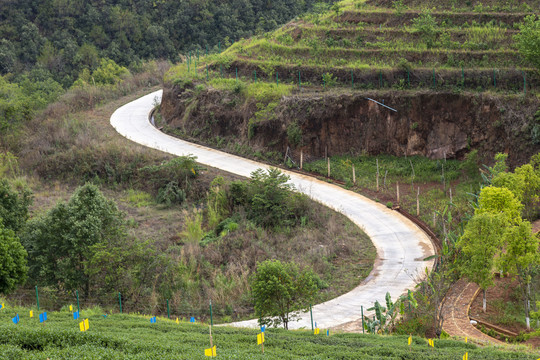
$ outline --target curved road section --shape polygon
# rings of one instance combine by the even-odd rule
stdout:
[[[367,233],[377,250],[377,257],[372,272],[362,283],[350,292],[331,300],[313,307],[313,318],[319,327],[325,329],[345,324],[361,318],[361,305],[365,309],[372,306],[376,299],[383,303],[387,290],[394,300],[409,289],[413,289],[419,276],[424,273],[426,267],[431,268],[434,262],[422,260],[434,254],[434,249],[429,237],[413,223],[386,207],[355,193],[311,177],[284,171],[290,178],[297,190],[309,196],[314,200],[344,214]],[[140,98],[117,109],[111,117],[111,124],[120,134],[133,141],[142,145],[178,156],[190,154],[196,156],[199,163],[246,177],[259,168],[268,169],[267,165],[184,141],[164,134],[151,125],[148,119],[152,108],[161,101],[161,90]],[[310,313],[302,313],[300,321],[288,324],[290,329],[311,328]],[[230,324],[245,327],[258,327],[256,319]]]

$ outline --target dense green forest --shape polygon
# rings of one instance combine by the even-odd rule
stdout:
[[[218,2],[193,0],[171,1],[156,0],[136,1],[111,1],[95,0],[89,1],[55,0],[38,1],[34,0],[8,0],[0,2],[0,73],[4,75],[9,73],[16,74],[37,69],[50,73],[56,82],[60,83],[65,87],[70,86],[84,69],[95,70],[100,64],[100,59],[107,58],[121,65],[134,67],[144,59],[168,59],[175,62],[180,60],[180,53],[191,50],[216,51],[241,38],[273,29],[297,15],[315,8],[325,7],[330,0],[304,0],[300,1],[280,0],[227,0]]]

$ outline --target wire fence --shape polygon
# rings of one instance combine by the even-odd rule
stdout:
[[[210,300],[202,300],[198,302],[198,306],[194,306],[177,295],[173,296],[169,299],[150,297],[142,297],[126,296],[120,293],[97,296],[86,296],[78,291],[70,293],[47,287],[39,287],[33,288],[21,288],[5,298],[14,306],[33,308],[40,310],[58,311],[71,305],[74,310],[82,309],[100,308],[106,313],[129,313],[144,314],[189,320],[193,317],[196,321],[209,322],[213,316],[230,320],[246,318],[253,314],[253,308],[239,308],[215,303],[210,306]]]

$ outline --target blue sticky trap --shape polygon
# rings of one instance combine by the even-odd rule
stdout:
[[[19,315],[18,313],[13,319],[12,317],[12,320],[14,324],[18,324],[20,320]]]
[[[150,323],[156,323],[156,317],[155,316],[150,319]]]
[[[327,330],[327,336],[329,336],[329,330]]]
[[[261,327],[261,332],[265,332],[265,325],[264,325],[262,326]]]
[[[47,319],[47,313],[45,312],[39,315],[39,319],[40,323],[42,323],[46,321]]]
[[[73,312],[73,319],[75,320],[79,319],[79,311],[75,311],[77,312]]]
[[[193,317],[191,317],[190,320],[191,323],[195,323],[195,318]]]
[[[317,322],[315,322],[315,328],[317,328]]]
[[[48,320],[47,319],[47,312],[42,313],[44,314],[44,321]]]
[[[108,315],[104,314],[106,315],[101,315],[105,318],[107,318]]]

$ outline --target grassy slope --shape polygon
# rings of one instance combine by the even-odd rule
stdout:
[[[34,319],[29,318],[28,309],[9,307],[0,311],[0,358],[7,360],[44,359],[204,359],[203,349],[209,347],[208,326],[183,322],[179,324],[159,317],[156,324],[150,324],[149,316],[113,314],[104,319],[101,309],[82,310],[81,317],[89,319],[90,329],[85,333],[79,332],[78,321],[73,319],[67,307],[60,312],[49,312],[46,324],[39,324],[37,309],[34,309]],[[425,339],[414,337],[411,348],[407,347],[407,336],[391,336],[348,334],[333,334],[327,337],[323,328],[320,335],[314,335],[309,331],[289,331],[270,329],[266,331],[264,356],[256,342],[256,330],[249,330],[224,327],[213,327],[213,339],[219,358],[232,359],[382,359],[461,359],[464,353],[468,351],[470,359],[537,359],[534,355],[525,352],[501,351],[491,347],[479,348],[474,345],[451,340],[435,340],[435,349],[429,348]],[[20,316],[20,322],[17,326],[10,320],[18,312]]]

